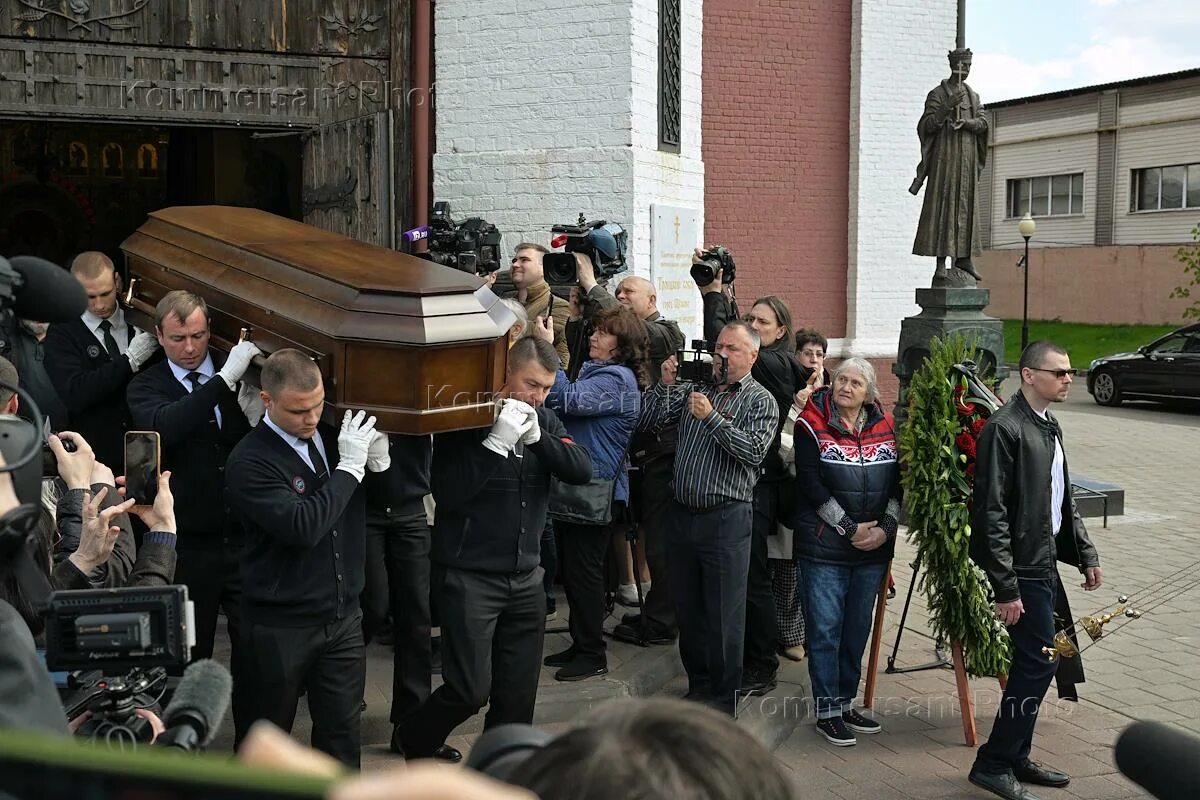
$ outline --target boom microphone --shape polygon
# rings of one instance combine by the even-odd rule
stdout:
[[[1126,728],[1119,736],[1114,747],[1115,762],[1121,773],[1144,788],[1159,800],[1194,800],[1200,796],[1200,739],[1181,732],[1163,723],[1150,721],[1138,721]]]
[[[18,256],[6,261],[0,257],[0,305],[11,305],[17,317],[40,322],[67,322],[76,319],[87,310],[87,296],[82,286],[69,271],[51,262],[32,256]]]
[[[157,745],[191,751],[203,749],[210,743],[223,718],[231,700],[232,678],[228,670],[220,664],[210,659],[201,659],[187,667],[173,697],[164,712],[164,725],[166,729],[156,740]]]

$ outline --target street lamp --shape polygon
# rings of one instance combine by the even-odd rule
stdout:
[[[1036,230],[1036,223],[1028,211],[1018,224],[1018,231],[1024,240],[1025,246],[1024,255],[1018,264],[1024,268],[1024,283],[1023,316],[1021,340],[1021,348],[1022,354],[1029,343],[1028,319],[1029,271],[1029,242]]]

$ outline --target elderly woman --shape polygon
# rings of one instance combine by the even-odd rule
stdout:
[[[545,665],[559,668],[554,678],[561,681],[576,681],[608,673],[602,626],[605,612],[604,589],[604,561],[609,540],[608,529],[611,501],[628,503],[629,490],[626,452],[640,414],[641,392],[648,384],[645,325],[629,308],[619,306],[594,314],[586,362],[572,383],[561,368],[544,405],[556,412],[574,441],[586,447],[592,455],[594,474],[588,490],[596,495],[598,514],[564,513],[552,489],[550,512],[555,518],[555,535],[558,543],[560,572],[570,610],[569,630],[572,642],[569,649],[545,658]],[[536,326],[538,335],[550,342],[553,331],[543,323]]]
[[[516,300],[512,298],[504,298],[499,301],[512,312],[517,320],[509,328],[509,348],[520,338],[531,333],[528,314],[525,308]]]
[[[794,546],[799,562],[810,674],[819,730],[834,746],[856,745],[855,733],[879,733],[881,725],[852,708],[861,673],[861,664],[871,627],[873,606],[893,554],[900,506],[900,475],[894,419],[880,404],[874,368],[865,360],[850,357],[834,370],[830,386],[815,390],[799,417],[794,436],[797,506],[794,525]]]

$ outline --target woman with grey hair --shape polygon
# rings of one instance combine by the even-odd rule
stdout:
[[[856,745],[855,733],[874,734],[881,730],[879,723],[854,709],[863,656],[871,628],[873,607],[893,556],[900,506],[900,474],[894,418],[880,403],[874,367],[862,358],[848,358],[834,370],[830,386],[815,390],[799,417],[794,436],[796,479],[795,550],[799,563],[809,667],[819,732],[835,746]]]
[[[530,326],[528,314],[525,308],[515,298],[504,298],[499,301],[514,314],[516,320],[509,329],[509,340],[508,344],[510,348],[519,338],[532,333]]]

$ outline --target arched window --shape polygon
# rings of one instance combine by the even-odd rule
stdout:
[[[78,175],[86,175],[89,171],[89,163],[90,161],[88,148],[84,143],[77,141],[71,141],[68,146],[68,170],[69,174]]]
[[[147,143],[141,145],[138,149],[136,159],[137,168],[140,176],[146,178],[158,177],[158,153],[156,147],[151,144]]]
[[[121,177],[123,173],[123,149],[120,144],[113,142],[109,142],[104,147],[102,151],[102,162],[104,175],[112,177]]]

